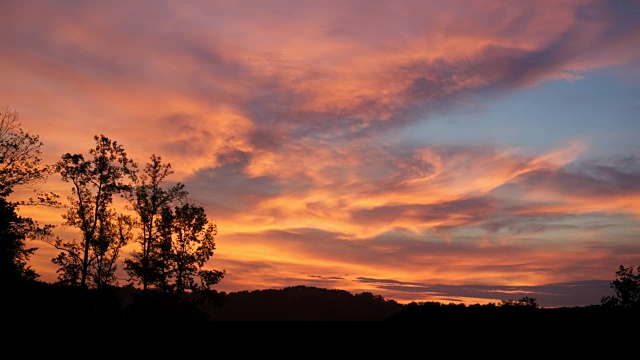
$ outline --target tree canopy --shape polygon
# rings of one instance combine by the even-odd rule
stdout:
[[[18,113],[7,107],[0,109],[0,196],[5,197],[12,193],[15,187],[27,185],[46,178],[49,172],[49,167],[43,165],[41,156],[43,143],[40,140],[38,135],[33,135],[26,132],[22,129]]]
[[[172,174],[171,164],[162,162],[161,157],[153,154],[141,173],[138,173],[130,190],[125,195],[132,210],[138,215],[138,221],[141,232],[136,238],[140,246],[140,250],[134,250],[129,258],[125,259],[125,269],[132,280],[137,282],[145,291],[149,288],[160,288],[165,281],[166,264],[163,260],[159,227],[162,209],[172,206],[177,202],[182,201],[187,195],[184,184],[178,183],[168,188],[163,187],[167,177]]]
[[[624,265],[620,265],[618,271],[616,271],[616,279],[610,283],[610,287],[615,291],[615,295],[602,297],[601,303],[606,306],[624,308],[633,308],[640,309],[640,266],[636,267],[637,274],[634,274],[634,270],[633,266],[625,267]]]

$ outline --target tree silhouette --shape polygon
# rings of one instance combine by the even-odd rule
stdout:
[[[63,252],[51,261],[60,266],[58,273],[61,282],[87,287],[89,277],[94,280],[93,285],[99,286],[103,283],[107,283],[111,278],[110,272],[115,264],[105,266],[116,258],[119,250],[125,242],[118,234],[127,232],[128,221],[115,221],[110,209],[113,202],[113,196],[129,189],[126,179],[133,173],[136,166],[128,157],[123,147],[105,136],[94,136],[96,146],[88,151],[92,158],[85,160],[84,155],[66,153],[56,164],[55,169],[61,176],[63,181],[72,183],[72,195],[68,197],[69,204],[67,213],[63,215],[65,225],[77,227],[83,236],[80,241],[73,240],[67,241],[58,238],[51,244]]]
[[[19,114],[6,108],[0,109],[0,277],[1,283],[12,286],[17,284],[36,280],[39,276],[28,264],[29,258],[37,249],[36,247],[28,248],[25,241],[29,238],[50,235],[51,225],[46,225],[41,229],[33,219],[18,215],[17,210],[19,205],[25,205],[25,201],[13,202],[8,200],[8,196],[13,193],[16,187],[23,187],[45,179],[50,173],[50,167],[43,165],[41,158],[41,149],[43,145],[38,136],[24,132],[19,121]],[[46,195],[40,194],[37,200],[30,199],[27,204],[37,204],[39,199],[41,204],[55,204],[55,194]]]
[[[19,114],[6,108],[0,109],[0,196],[5,197],[12,193],[16,186],[27,185],[46,178],[50,171],[50,167],[42,165],[41,150],[43,143],[39,140],[39,136],[30,134],[24,132],[19,121]]]
[[[609,307],[632,308],[640,308],[640,266],[637,267],[638,274],[634,274],[634,270],[633,266],[626,267],[620,264],[619,270],[616,273],[616,279],[610,283],[610,287],[615,291],[615,295],[602,297],[601,304]]]
[[[513,300],[509,299],[505,300],[501,300],[501,302],[500,306],[510,307],[508,306],[517,307],[532,308],[534,309],[539,307],[538,303],[536,298],[526,296],[518,300]]]
[[[34,247],[28,249],[25,242],[28,234],[34,231],[34,222],[30,219],[19,216],[16,212],[16,204],[9,202],[4,198],[0,197],[0,284],[7,285],[15,285],[25,281],[35,281],[39,276],[28,264],[29,257],[38,249]]]
[[[213,254],[215,249],[215,241],[214,237],[217,233],[217,226],[208,220],[203,207],[188,203],[173,208],[163,207],[161,215],[160,233],[161,237],[160,254],[166,270],[162,284],[164,289],[178,295],[187,291],[204,291],[216,284],[226,275],[225,271],[201,269]],[[201,282],[195,281],[197,276]]]
[[[172,206],[175,201],[185,198],[187,194],[183,184],[179,183],[168,189],[164,189],[162,185],[167,176],[172,175],[171,165],[162,163],[161,157],[154,154],[146,165],[142,173],[137,176],[131,189],[126,195],[131,207],[138,216],[142,232],[137,239],[140,245],[140,250],[131,252],[131,258],[125,259],[125,269],[129,276],[137,281],[145,292],[149,286],[155,287],[162,282],[163,274],[166,270],[160,254],[158,224],[160,220],[162,208]]]
[[[134,226],[134,221],[130,216],[119,214],[112,210],[108,210],[100,213],[99,227],[95,240],[92,244],[92,251],[95,256],[95,260],[91,264],[90,279],[92,284],[99,288],[105,285],[117,284],[117,279],[115,273],[117,269],[116,262],[120,254],[120,250],[132,239],[133,235],[132,230]]]

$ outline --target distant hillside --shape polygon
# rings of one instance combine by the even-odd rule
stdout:
[[[554,325],[548,328],[562,328],[570,324],[586,324],[585,329],[593,328],[594,324],[621,325],[637,324],[640,320],[640,307],[625,308],[596,305],[584,307],[547,309],[538,307],[535,301],[505,301],[501,304],[472,305],[431,303],[413,303],[404,305],[368,292],[355,294],[345,291],[303,286],[227,293],[214,291],[197,294],[188,294],[182,297],[156,292],[144,293],[132,287],[112,287],[99,290],[60,286],[42,283],[35,283],[18,288],[7,289],[4,303],[0,310],[0,317],[8,324],[34,324],[90,323],[107,325],[132,323],[160,325],[175,322],[198,324],[227,321],[393,321],[427,322],[431,327],[439,325],[482,325],[486,324],[515,326],[529,324]]]
[[[504,325],[533,324],[544,325],[577,325],[588,324],[592,325],[636,323],[640,318],[640,309],[619,309],[596,305],[581,307],[542,308],[537,307],[521,306],[474,305],[468,306],[457,304],[443,304],[435,302],[420,304],[410,304],[400,311],[388,317],[385,321],[426,322],[432,325],[479,325],[483,324]]]
[[[215,321],[381,321],[402,310],[405,306],[393,300],[386,300],[381,296],[366,292],[355,295],[343,290],[333,290],[303,286],[295,286],[277,290],[273,289],[226,293],[213,291],[206,298],[194,294],[188,295],[181,300],[165,294],[151,292],[146,295],[132,287],[113,287],[100,290],[86,290],[76,287],[68,287],[38,282],[31,285],[12,290],[0,312],[2,318],[19,323],[71,323],[88,321],[105,323],[154,323],[175,322],[206,323]]]
[[[224,295],[224,302],[222,307],[209,309],[208,312],[214,321],[326,321],[381,321],[403,309],[405,306],[392,300],[386,300],[381,296],[366,292],[355,295],[343,290],[333,290],[303,286],[295,286],[277,290],[272,289],[263,290],[235,292]]]

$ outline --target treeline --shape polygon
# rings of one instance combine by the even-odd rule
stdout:
[[[494,303],[469,305],[459,304],[444,304],[436,302],[427,302],[425,303],[412,303],[407,305],[400,311],[388,317],[385,321],[396,322],[427,322],[432,325],[491,325],[512,326],[516,327],[523,324],[536,325],[575,325],[584,324],[590,326],[603,323],[614,324],[633,323],[640,319],[640,307],[631,308],[613,307],[602,304],[596,304],[588,306],[549,308],[519,304],[515,305],[502,303],[498,304]]]
[[[23,311],[16,317],[16,321],[28,321],[36,323],[79,321],[90,319],[98,320],[105,325],[133,323],[171,323],[176,322],[202,324],[224,321],[382,321],[401,310],[406,306],[391,300],[386,300],[381,296],[366,292],[355,295],[343,290],[333,290],[303,286],[297,286],[275,289],[233,292],[229,293],[212,291],[206,294],[200,293],[183,294],[180,302],[175,297],[160,293],[142,293],[141,289],[130,287],[112,288],[108,291],[90,290],[85,294],[76,287],[58,287],[44,284],[36,293],[41,295],[46,294],[47,301],[43,303],[37,296],[22,296],[22,303],[16,306]],[[5,317],[17,314],[13,312]]]
[[[285,288],[235,292],[223,295],[223,306],[208,308],[209,318],[213,321],[382,321],[403,309],[405,306],[393,300],[386,300],[381,296],[366,292],[352,294],[344,290],[326,289],[299,285]]]
[[[587,324],[592,325],[605,323],[610,324],[633,323],[640,319],[640,266],[636,268],[620,265],[615,278],[609,285],[614,291],[614,295],[603,296],[599,304],[584,306],[549,308],[540,307],[535,298],[526,296],[518,300],[503,300],[499,303],[476,304],[470,305],[450,303],[446,304],[438,302],[412,302],[408,304],[400,311],[388,317],[385,321],[427,321],[433,325],[469,325],[478,324],[509,325],[530,324],[563,325],[572,324],[576,325]]]
[[[327,289],[304,286],[295,286],[277,289],[231,292],[186,293],[180,301],[173,296],[163,293],[143,292],[139,288],[127,287],[83,291],[78,287],[62,287],[44,283],[41,288],[17,295],[21,302],[3,306],[3,319],[12,319],[17,322],[42,323],[75,323],[89,320],[98,322],[103,325],[183,323],[210,325],[216,322],[231,321],[401,321],[426,322],[431,325],[499,325],[545,324],[550,325],[575,324],[632,323],[640,319],[640,308],[613,307],[602,304],[579,307],[546,308],[538,306],[533,298],[524,298],[520,300],[503,300],[497,303],[467,305],[456,303],[425,302],[402,304],[368,292],[353,294],[343,290]]]

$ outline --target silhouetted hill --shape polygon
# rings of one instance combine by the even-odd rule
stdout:
[[[425,322],[429,328],[438,328],[442,325],[463,327],[469,325],[502,325],[504,329],[517,328],[522,325],[543,325],[547,329],[566,329],[570,326],[574,329],[593,329],[595,324],[605,324],[601,329],[613,329],[619,326],[635,326],[640,321],[640,308],[627,309],[595,305],[581,307],[546,309],[531,303],[512,301],[501,305],[491,304],[482,305],[442,304],[437,302],[402,304],[368,292],[355,294],[345,291],[303,286],[229,293],[213,291],[176,296],[152,291],[145,293],[132,287],[106,287],[102,289],[86,289],[34,282],[23,286],[6,289],[1,315],[6,324],[70,324],[87,323],[106,325],[187,323],[192,324],[207,324],[224,321],[346,321]]]
[[[356,321],[381,321],[403,309],[405,306],[392,300],[386,300],[381,296],[366,292],[354,295],[344,290],[333,290],[303,286],[295,286],[277,290],[272,289],[266,290],[246,291],[229,293],[225,296],[223,307],[210,309],[211,319],[217,321]]]
[[[187,322],[200,324],[215,321],[381,321],[403,309],[404,305],[367,292],[355,295],[343,290],[333,290],[303,286],[295,286],[277,290],[273,289],[226,293],[213,291],[205,294],[190,294],[180,297],[154,292],[145,293],[133,287],[109,287],[99,290],[34,282],[19,288],[10,289],[2,310],[2,318],[17,323],[70,323],[96,321],[106,324]]]

